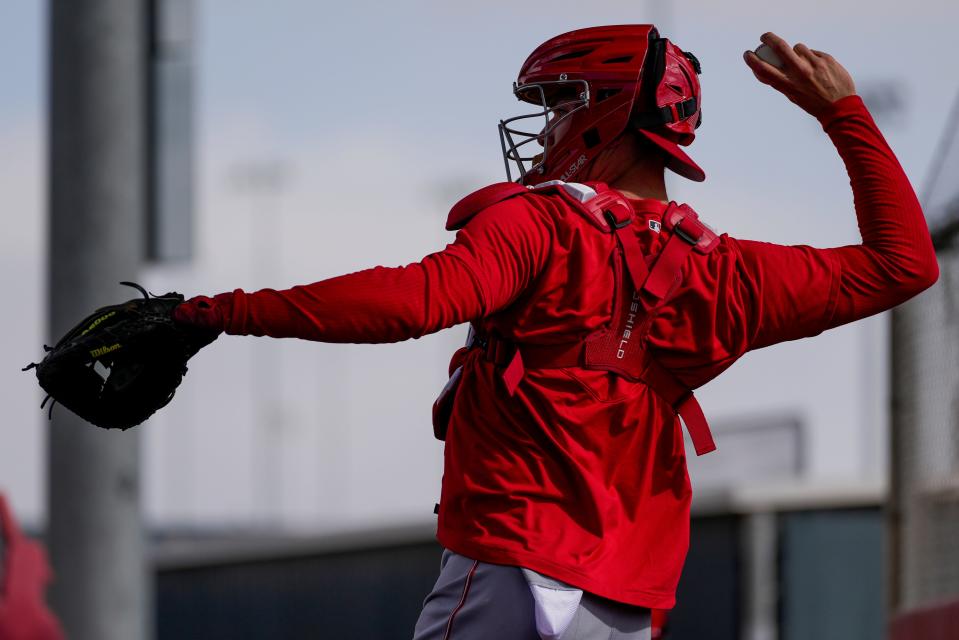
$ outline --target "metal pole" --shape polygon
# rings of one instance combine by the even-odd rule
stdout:
[[[135,279],[143,254],[146,24],[144,0],[54,0],[50,1],[49,131],[49,332],[56,337],[96,307],[130,295],[117,281]],[[120,432],[99,430],[58,406],[49,432],[48,543],[55,574],[50,601],[71,640],[129,640],[148,637],[148,587],[140,512],[139,431]]]
[[[903,454],[906,444],[903,432],[911,422],[911,408],[910,398],[914,397],[914,378],[909,350],[910,344],[909,339],[916,329],[909,307],[901,307],[892,310],[890,327],[890,363],[889,382],[890,386],[889,473],[889,495],[885,507],[886,523],[885,558],[887,563],[886,598],[887,619],[892,618],[901,606],[903,597],[903,494]]]
[[[779,582],[777,558],[778,542],[777,514],[771,512],[756,512],[744,516],[744,564],[745,596],[743,604],[743,638],[747,640],[776,640],[779,636],[777,609],[779,599],[778,588]]]

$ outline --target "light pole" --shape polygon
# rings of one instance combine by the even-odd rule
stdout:
[[[258,524],[271,524],[283,516],[282,465],[282,449],[286,419],[282,404],[282,361],[277,344],[265,339],[259,339],[252,345],[251,400],[253,407],[253,426],[254,442],[251,466],[255,478],[254,499]],[[280,234],[280,202],[291,177],[288,165],[282,161],[269,159],[263,160],[258,159],[236,165],[231,173],[231,182],[237,192],[245,196],[249,204],[250,226],[250,258],[254,279],[274,288],[278,286],[279,262],[282,250]]]
[[[135,280],[143,257],[146,161],[146,110],[144,84],[146,73],[146,0],[51,1],[49,13],[49,232],[49,334],[55,340],[80,318],[125,293],[116,283],[120,280]],[[65,409],[54,412],[48,440],[48,516],[47,539],[56,580],[52,583],[51,604],[72,640],[131,640],[148,637],[149,601],[140,505],[139,430],[122,433],[95,428]]]

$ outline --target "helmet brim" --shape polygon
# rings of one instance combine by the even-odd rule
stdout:
[[[700,182],[704,181],[706,177],[704,170],[684,152],[678,144],[664,137],[643,128],[637,131],[661,149],[666,153],[666,167],[677,174],[693,181]]]

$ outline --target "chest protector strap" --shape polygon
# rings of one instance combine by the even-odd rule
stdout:
[[[639,289],[648,278],[649,273],[639,241],[634,231],[630,229],[634,217],[632,209],[628,202],[620,195],[612,190],[598,194],[585,204],[592,210],[601,212],[608,229],[615,234],[624,258],[628,273],[635,289]]]
[[[682,266],[690,252],[694,250],[702,254],[709,253],[719,242],[718,236],[698,219],[698,215],[687,204],[676,205],[672,204],[664,215],[663,225],[672,234],[657,259],[642,289],[660,301],[666,297],[670,288],[680,274]]]

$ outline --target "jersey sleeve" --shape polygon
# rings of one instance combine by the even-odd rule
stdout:
[[[723,237],[720,246],[689,272],[694,284],[682,288],[674,306],[658,323],[659,329],[652,337],[662,362],[691,386],[697,386],[716,376],[745,352],[782,342],[816,335],[825,330],[890,309],[932,285],[939,275],[936,258],[922,210],[904,171],[858,96],[850,96],[836,102],[819,120],[842,156],[850,181],[862,244],[827,249],[782,245]],[[683,329],[671,338],[668,331],[670,323]]]
[[[468,321],[476,320],[504,308],[524,291],[543,268],[549,255],[550,234],[545,218],[521,198],[513,198],[490,207],[476,215],[457,235],[453,243],[415,263],[399,267],[377,267],[283,290],[265,289],[249,294],[240,289],[214,296],[224,313],[227,334],[298,338],[328,342],[371,343],[395,342],[418,337]]]
[[[748,351],[785,341],[817,335],[829,327],[840,297],[842,268],[838,260],[826,251],[807,246],[785,246],[755,241],[730,239],[739,255],[741,263],[740,275],[744,292],[743,308],[749,311],[741,318],[729,318],[729,323],[741,323],[743,331],[743,347]]]
[[[821,121],[844,161],[853,191],[855,209],[862,242],[856,245],[819,250],[808,247],[780,247],[751,242],[740,242],[746,272],[750,278],[757,310],[749,348],[754,349],[784,341],[804,337],[887,310],[907,300],[933,284],[939,276],[935,253],[921,207],[907,176],[859,97],[851,96],[836,102]]]

